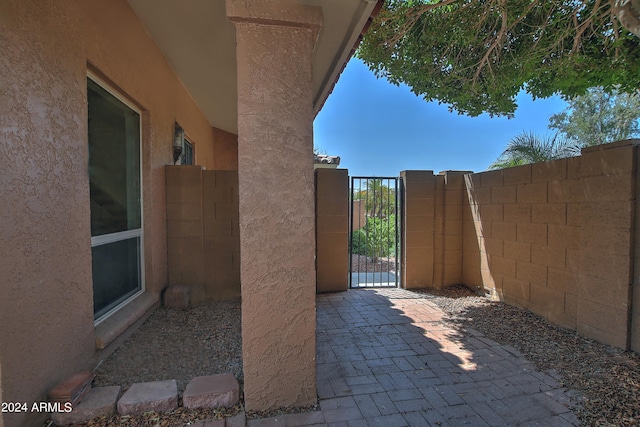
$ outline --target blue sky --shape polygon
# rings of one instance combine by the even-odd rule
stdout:
[[[518,98],[518,108],[513,119],[501,118],[491,118],[487,115],[469,117],[449,112],[446,105],[426,102],[412,93],[406,86],[397,87],[382,79],[377,79],[365,64],[354,58],[349,63],[314,123],[315,146],[327,154],[341,156],[340,168],[347,168],[351,176],[397,176],[401,170],[432,170],[436,173],[445,170],[462,170],[483,171],[501,154],[510,138],[522,131],[533,131],[542,135],[551,132],[547,127],[549,116],[565,109],[567,104],[558,97],[533,101],[527,94],[521,94]]]

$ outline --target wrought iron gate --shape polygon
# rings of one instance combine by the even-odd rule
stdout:
[[[389,177],[351,177],[349,241],[350,256],[349,263],[349,288],[372,287],[397,287],[399,283],[399,255],[400,225],[398,196],[399,194],[398,179]]]

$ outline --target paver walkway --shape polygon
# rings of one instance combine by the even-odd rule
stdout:
[[[248,427],[325,425],[334,426],[568,426],[580,425],[571,408],[576,400],[571,392],[566,392],[552,376],[539,371],[514,348],[498,344],[476,331],[467,330],[464,335],[440,323],[444,313],[433,304],[411,292],[393,288],[389,289],[361,289],[317,296],[317,378],[320,411],[303,414],[292,414],[266,419],[248,420]]]

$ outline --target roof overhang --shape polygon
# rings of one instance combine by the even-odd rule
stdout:
[[[225,0],[127,0],[212,126],[237,134],[237,86],[236,82],[235,29],[233,24],[226,19]],[[351,55],[379,0],[289,0],[295,3],[321,7],[324,21],[313,57],[313,106],[316,114],[321,108]]]

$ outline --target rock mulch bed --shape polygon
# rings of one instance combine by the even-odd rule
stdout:
[[[446,320],[464,335],[466,329],[472,328],[481,332],[498,343],[511,345],[520,351],[540,369],[556,376],[565,388],[579,391],[584,398],[584,403],[578,414],[583,425],[590,426],[640,426],[640,355],[595,342],[580,336],[574,331],[553,325],[541,317],[524,310],[478,296],[463,286],[456,286],[442,291],[422,291],[423,295],[451,316]]]
[[[96,371],[95,386],[112,385],[121,385],[124,393],[132,383],[176,379],[179,391],[183,392],[188,382],[194,377],[231,372],[241,383],[243,378],[242,365],[241,334],[241,307],[239,299],[215,302],[185,310],[161,307],[112,355],[103,362]]]
[[[225,408],[203,408],[191,409],[183,407],[183,393],[190,380],[195,377],[215,374],[232,373],[242,385],[241,312],[240,299],[216,302],[184,310],[161,307],[115,352],[100,364],[95,373],[94,387],[120,385],[124,394],[132,384],[163,380],[177,380],[180,408],[164,413],[149,412],[138,415],[115,415],[100,417],[85,423],[72,425],[76,427],[140,427],[144,426],[167,427],[187,425],[204,420],[220,419],[236,416],[242,409],[241,403]]]
[[[375,263],[372,258],[363,255],[351,254],[352,259],[351,272],[396,272],[395,257],[389,257],[379,258]]]

